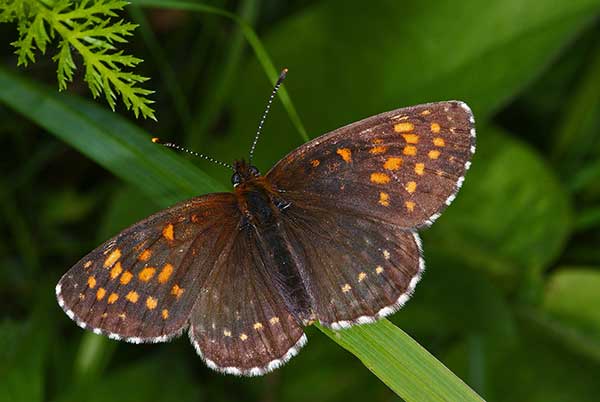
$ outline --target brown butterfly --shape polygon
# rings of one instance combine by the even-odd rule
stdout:
[[[316,321],[335,330],[372,322],[398,310],[410,297],[425,267],[417,229],[429,226],[454,199],[475,151],[474,118],[467,104],[459,101],[448,101],[398,109],[345,126],[306,143],[283,158],[264,177],[251,163],[258,132],[252,147],[250,163],[241,160],[234,163],[233,192],[210,194],[188,200],[155,214],[119,233],[83,258],[63,276],[55,289],[60,307],[80,326],[113,339],[135,342],[165,342],[188,329],[190,340],[209,368],[236,375],[260,375],[279,367],[295,355],[307,340],[302,328]],[[285,69],[276,85],[259,126],[259,132],[275,94],[285,76]]]

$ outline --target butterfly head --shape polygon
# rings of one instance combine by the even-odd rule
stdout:
[[[231,182],[235,188],[239,185],[252,180],[260,176],[259,170],[255,166],[248,164],[244,159],[239,161],[235,161],[234,166],[234,172],[231,178]]]

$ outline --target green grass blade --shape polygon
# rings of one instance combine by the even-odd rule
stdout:
[[[20,76],[0,68],[0,101],[32,120],[53,134],[111,171],[124,180],[134,184],[165,207],[176,201],[205,192],[222,190],[220,185],[184,159],[151,143],[148,136],[115,113],[107,112],[94,104],[71,95],[67,96],[28,81]],[[480,399],[471,389],[409,336],[386,319],[376,324],[358,327],[337,333],[321,328],[332,339],[355,355],[374,373],[395,392],[407,400],[456,401],[475,401]]]
[[[267,76],[273,85],[277,81],[280,71],[276,68],[264,46],[251,26],[235,14],[229,12],[216,7],[200,4],[174,0],[132,0],[131,3],[135,5],[142,6],[183,10],[208,13],[228,18],[238,24]],[[304,141],[308,141],[309,137],[304,127],[288,93],[283,85],[279,91],[278,95],[291,121]]]
[[[407,401],[478,401],[482,400],[474,391],[406,333],[384,318],[375,324],[358,326],[345,330],[336,332],[317,326],[329,337],[360,359],[362,363],[386,384],[391,389]]]
[[[161,205],[170,205],[180,200],[211,191],[224,190],[221,184],[205,174],[188,161],[150,141],[150,135],[117,115],[75,96],[66,96],[38,85],[0,67],[0,101],[24,115],[126,181],[132,183],[148,194]]]

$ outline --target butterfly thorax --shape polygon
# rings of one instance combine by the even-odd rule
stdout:
[[[287,206],[270,182],[266,177],[261,176],[257,168],[242,160],[234,162],[235,172],[232,177],[232,182],[240,211],[249,223],[255,226],[267,227],[275,224],[278,213]]]

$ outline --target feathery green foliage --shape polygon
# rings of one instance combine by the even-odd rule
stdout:
[[[77,2],[66,0],[0,0],[0,22],[17,22],[19,38],[11,44],[17,49],[18,65],[26,66],[31,62],[35,62],[36,50],[44,54],[53,41],[57,41],[58,51],[52,58],[57,64],[57,77],[60,90],[64,90],[73,79],[76,67],[72,53],[74,49],[81,56],[85,69],[84,77],[94,97],[103,95],[111,108],[115,109],[117,96],[121,97],[125,106],[133,111],[136,117],[140,115],[155,119],[154,112],[150,105],[154,102],[146,97],[154,92],[140,87],[149,78],[122,69],[135,67],[144,60],[123,53],[115,45],[124,43],[138,25],[120,20],[116,20],[117,14],[128,3],[120,0],[84,0]]]

